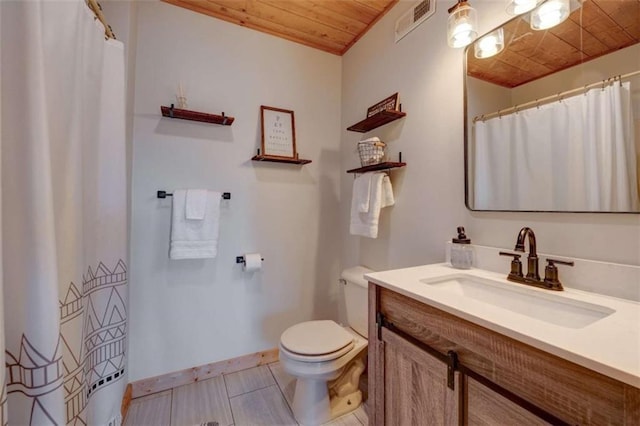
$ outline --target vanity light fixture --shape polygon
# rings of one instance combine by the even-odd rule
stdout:
[[[504,49],[504,33],[503,28],[498,28],[498,29],[484,36],[474,43],[474,54],[476,58],[483,59],[496,55]]]
[[[536,7],[538,3],[538,0],[509,0],[507,5],[506,12],[513,16],[519,15],[530,11]]]
[[[544,30],[555,26],[567,19],[571,12],[570,4],[570,0],[548,0],[532,11],[530,18],[530,25],[533,30]]]
[[[450,47],[458,48],[466,46],[475,40],[477,36],[477,12],[468,4],[467,0],[459,0],[456,4],[448,10],[449,14],[447,25],[447,35],[448,43]]]

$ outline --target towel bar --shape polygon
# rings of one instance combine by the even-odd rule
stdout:
[[[162,199],[163,199],[169,196],[173,196],[173,194],[171,193],[166,193],[168,192],[162,190],[158,190],[157,193],[157,198]],[[231,193],[229,192],[226,192],[222,193],[222,199],[231,199]]]

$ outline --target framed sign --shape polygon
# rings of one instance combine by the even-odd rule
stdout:
[[[261,149],[264,156],[291,158],[296,158],[297,154],[295,140],[295,134],[294,111],[265,106],[261,106],[261,116],[262,134]]]
[[[372,106],[368,108],[367,113],[367,118],[368,118],[382,111],[387,110],[398,110],[398,93],[395,93],[387,98]]]

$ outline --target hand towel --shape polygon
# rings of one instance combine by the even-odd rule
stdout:
[[[391,182],[389,176],[385,174],[382,181],[382,192],[383,198],[381,207],[383,208],[394,205],[395,201],[392,187]]]
[[[369,199],[369,211],[365,213],[359,212],[359,202],[356,197],[352,197],[350,232],[353,235],[358,235],[377,239],[378,231],[379,216],[381,208],[395,204],[391,184],[387,175],[383,173],[371,173],[371,179]],[[354,193],[356,184],[354,180]]]
[[[204,219],[205,215],[206,208],[207,202],[207,190],[201,189],[189,189],[186,194],[185,213],[186,219],[193,220],[200,220]]]
[[[171,239],[169,257],[173,259],[188,259],[215,258],[217,254],[217,247],[219,227],[221,192],[207,191],[206,198],[206,205],[204,218],[200,220],[186,219],[186,190],[175,190],[173,197],[172,216]]]
[[[356,177],[354,182],[353,189],[353,196],[357,205],[358,212],[365,213],[369,211],[370,201],[371,183],[375,174],[373,173],[365,173]]]

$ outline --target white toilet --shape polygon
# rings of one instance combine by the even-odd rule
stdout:
[[[373,271],[359,266],[345,270],[341,273],[345,297],[347,316],[349,327],[343,327],[330,320],[310,321],[297,324],[284,331],[281,336],[279,348],[280,363],[285,371],[297,379],[296,384],[293,405],[294,416],[299,423],[306,426],[320,425],[358,408],[362,400],[362,392],[358,389],[360,375],[364,372],[367,343],[368,317],[368,299],[367,282],[362,275]]]

